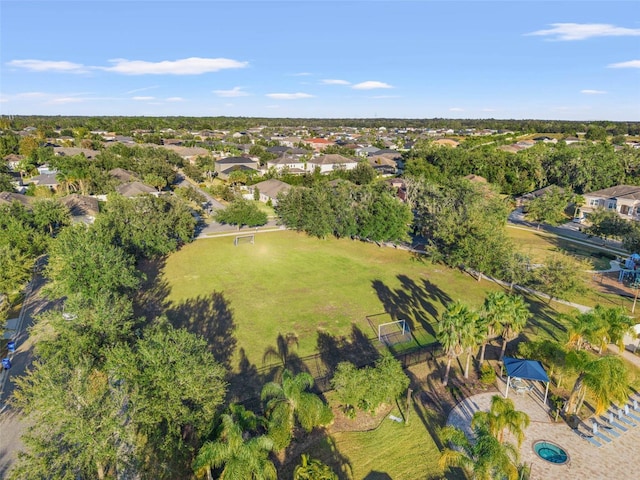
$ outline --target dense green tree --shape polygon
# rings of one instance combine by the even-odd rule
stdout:
[[[632,253],[640,252],[640,225],[636,222],[631,222],[629,227],[630,227],[626,234],[623,236],[622,241],[623,247],[629,252],[634,252]]]
[[[600,237],[605,240],[609,238],[623,238],[631,233],[633,228],[630,222],[620,217],[616,211],[612,210],[608,210],[600,208],[590,213],[588,219],[591,225],[584,231],[589,235]]]
[[[567,218],[564,212],[568,205],[569,197],[564,191],[559,188],[554,186],[544,193],[535,198],[528,203],[526,217],[537,223],[539,228],[540,223],[546,223],[552,225],[557,225],[566,222]]]
[[[282,375],[281,383],[272,382],[268,383],[263,387],[261,395],[263,401],[266,401],[266,409],[268,421],[268,436],[274,440],[274,450],[279,451],[287,447],[291,443],[293,428],[297,422],[305,431],[310,432],[314,427],[327,425],[332,421],[333,417],[331,410],[318,396],[306,390],[313,385],[313,377],[305,372],[293,375],[286,369]]]
[[[208,351],[207,341],[182,329],[175,329],[167,322],[160,322],[154,326],[147,328],[142,337],[133,347],[127,344],[120,344],[110,349],[107,361],[108,370],[112,372],[113,380],[127,396],[131,405],[130,414],[139,435],[146,439],[146,444],[139,447],[147,453],[158,458],[148,458],[147,468],[161,476],[165,465],[170,459],[188,461],[196,443],[210,433],[216,413],[223,401],[226,391],[225,370]]]
[[[506,222],[508,211],[506,203],[501,199],[486,185],[477,185],[465,179],[454,179],[440,185],[431,184],[420,181],[407,181],[407,188],[409,199],[415,214],[414,225],[416,230],[429,240],[429,251],[452,266],[464,265],[478,271],[480,280],[482,273],[498,274],[509,251],[513,250],[506,236]]]
[[[373,167],[366,161],[360,161],[353,170],[350,170],[348,176],[349,180],[358,185],[366,185],[372,183],[375,179],[377,175]]]
[[[265,225],[268,220],[266,213],[259,208],[256,204],[241,197],[237,197],[224,209],[219,210],[215,216],[217,222],[241,226],[255,227]]]
[[[560,254],[555,254],[546,258],[544,264],[534,271],[534,281],[538,289],[549,296],[549,302],[554,299],[559,298],[564,299],[569,298],[573,295],[583,292],[586,288],[583,270],[589,270],[589,266],[569,256]]]
[[[108,195],[108,200],[95,222],[95,228],[113,244],[123,247],[126,252],[138,258],[152,258],[168,254],[176,250],[180,245],[190,242],[193,238],[197,222],[190,209],[182,199],[171,196],[159,196],[145,195],[129,199],[116,194]]]
[[[94,229],[81,224],[65,228],[53,242],[49,251],[49,260],[44,274],[50,281],[48,288],[48,294],[59,297],[69,296],[92,297],[103,294],[129,292],[138,286],[140,277],[134,266],[133,258],[128,255],[120,248],[109,243]]]
[[[351,417],[355,416],[355,409],[363,410],[372,413],[383,403],[389,403],[396,399],[405,391],[409,384],[409,379],[403,371],[401,363],[394,358],[390,353],[385,353],[376,363],[374,367],[364,367],[359,369],[349,362],[340,362],[332,379],[331,384],[345,412]]]
[[[54,199],[40,199],[34,202],[33,207],[34,222],[36,226],[50,235],[53,236],[63,227],[71,224],[71,217],[69,209],[62,203]]]

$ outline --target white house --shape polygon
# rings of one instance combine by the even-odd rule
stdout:
[[[640,219],[640,186],[620,185],[584,194],[585,204],[581,210],[585,213],[589,213],[599,208],[616,211],[622,218],[639,221]]]
[[[348,158],[338,154],[329,154],[327,155],[323,155],[310,159],[307,163],[308,171],[313,172],[318,166],[321,173],[329,173],[329,172],[341,169],[346,170],[353,170],[359,162],[355,159]]]

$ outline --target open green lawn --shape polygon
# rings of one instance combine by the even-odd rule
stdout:
[[[520,228],[507,228],[507,234],[518,246],[519,250],[531,258],[532,263],[542,263],[547,256],[553,252],[560,252],[578,257],[590,261],[593,265],[593,270],[602,270],[610,268],[610,260],[601,255],[601,250],[575,243],[542,231],[525,230]]]
[[[498,287],[486,281],[477,282],[464,273],[417,260],[408,252],[350,240],[317,239],[293,232],[284,231],[256,235],[255,244],[233,245],[233,236],[198,240],[169,257],[156,284],[156,288],[165,289],[169,303],[165,308],[204,335],[210,333],[221,334],[221,327],[237,340],[235,355],[242,347],[251,363],[260,366],[265,348],[274,346],[279,333],[295,332],[299,338],[298,355],[304,356],[318,352],[318,332],[334,337],[353,338],[353,324],[368,337],[377,339],[377,323],[397,318],[409,319],[417,344],[428,344],[434,341],[433,321],[451,300],[461,300],[474,307],[480,307],[487,291]],[[224,317],[221,325],[216,323],[214,316]],[[204,320],[211,325],[194,325]]]

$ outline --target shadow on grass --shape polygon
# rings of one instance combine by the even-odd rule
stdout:
[[[267,347],[263,355],[263,368],[267,368],[263,375],[278,381],[284,370],[288,370],[295,375],[301,372],[310,372],[308,368],[301,357],[300,358],[294,350],[298,345],[298,337],[293,333],[288,333],[284,335],[280,332],[276,339],[276,345]]]
[[[317,429],[300,442],[294,441],[285,451],[281,459],[275,462],[278,473],[278,478],[288,479],[293,477],[293,472],[295,468],[300,462],[301,458],[301,454],[311,452],[310,458],[317,459],[331,468],[338,476],[339,480],[348,480],[353,478],[352,467],[351,463],[348,458],[341,454],[333,438],[324,429]]]
[[[320,359],[324,367],[323,375],[317,375],[312,371],[312,375],[317,376],[332,376],[337,366],[341,362],[348,361],[359,367],[370,364],[379,358],[380,354],[369,338],[353,323],[350,336],[341,336],[337,337],[323,331],[318,331],[317,344]]]
[[[385,311],[395,320],[406,319],[412,330],[419,324],[430,336],[435,337],[435,330],[433,324],[438,319],[439,315],[436,304],[446,305],[452,300],[450,296],[429,280],[423,279],[421,284],[416,283],[413,279],[404,275],[396,276],[400,282],[400,288],[392,289],[379,280],[373,280],[372,285],[384,307]]]
[[[392,478],[388,473],[384,472],[375,471],[371,471],[365,476],[363,480],[392,480]]]
[[[229,372],[231,368],[231,359],[235,350],[237,342],[234,334],[236,327],[233,318],[233,314],[228,302],[222,293],[212,292],[211,294],[185,300],[177,305],[172,305],[165,313],[174,327],[187,329],[189,332],[200,335],[207,341],[209,350],[217,361],[223,365]]]

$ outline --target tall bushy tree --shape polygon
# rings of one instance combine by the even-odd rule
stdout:
[[[374,367],[365,367],[359,369],[349,362],[342,362],[338,364],[336,371],[331,381],[332,386],[336,392],[337,396],[348,415],[354,416],[357,409],[373,412],[383,403],[392,401],[405,391],[409,384],[409,379],[403,371],[401,363],[394,358],[391,354],[387,352],[377,360]]]
[[[488,274],[495,274],[499,273],[505,257],[512,247],[506,236],[505,228],[508,211],[506,203],[487,185],[477,185],[465,179],[454,179],[440,185],[431,184],[421,181],[408,181],[408,192],[410,201],[415,213],[415,227],[425,238],[429,239],[432,250],[448,264],[454,266],[464,265]]]
[[[179,246],[192,240],[195,232],[196,221],[190,209],[182,199],[175,197],[145,195],[131,199],[114,194],[109,196],[104,208],[96,219],[95,228],[107,239],[113,244],[121,247],[129,254],[138,258],[152,258],[168,254],[176,250]]]
[[[224,209],[218,211],[214,217],[219,222],[233,225],[253,227],[265,225],[268,219],[266,213],[259,209],[257,205],[243,198],[240,197],[235,199]]]
[[[133,259],[119,248],[109,243],[92,227],[88,227],[83,224],[78,224],[62,231],[52,244],[49,253],[49,261],[44,274],[51,282],[48,287],[48,292],[52,295],[61,297],[66,296],[78,296],[89,298],[108,293],[127,293],[139,285],[140,276],[135,268]]]
[[[586,290],[586,285],[583,270],[588,270],[590,266],[587,262],[582,262],[567,255],[559,254],[553,254],[546,258],[544,264],[534,272],[534,281],[538,289],[549,296],[549,302],[556,298],[567,299]]]

